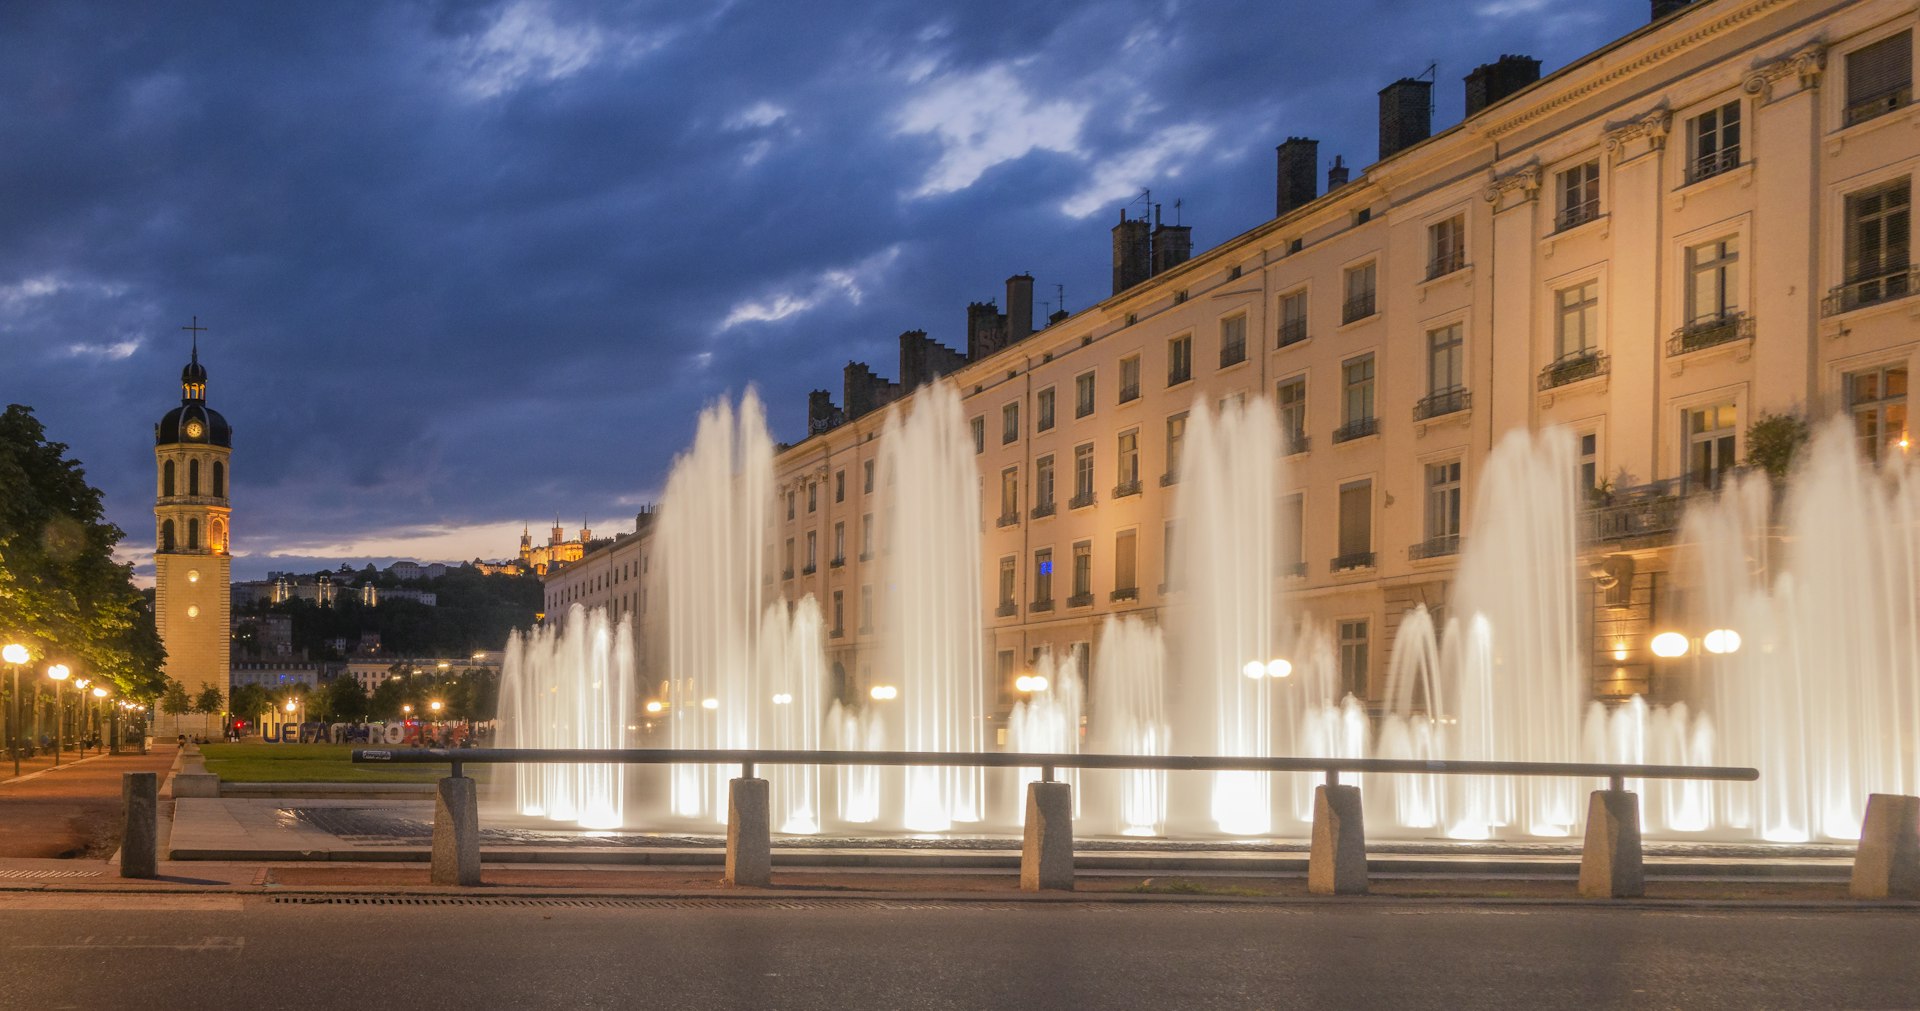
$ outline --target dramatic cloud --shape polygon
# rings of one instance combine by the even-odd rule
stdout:
[[[449,559],[512,554],[522,525],[586,515],[615,533],[653,496],[702,403],[758,385],[781,439],[802,431],[807,389],[835,388],[848,358],[893,372],[897,333],[912,328],[963,346],[966,303],[995,296],[1007,274],[1032,271],[1046,310],[1082,308],[1106,295],[1110,214],[1148,188],[1210,247],[1262,222],[1272,209],[1272,144],[1301,133],[1360,167],[1373,158],[1377,89],[1439,61],[1438,124],[1459,118],[1461,75],[1506,51],[1533,54],[1550,70],[1646,21],[1645,0],[1604,0],[1570,13],[1529,0],[1357,0],[1337,5],[1175,0],[982,0],[659,3],[643,0],[426,0],[384,5],[183,1],[161,4],[0,3],[0,368],[0,402],[28,403],[85,464],[130,540],[124,557],[150,566],[153,423],[174,404],[190,340],[178,327],[199,315],[212,404],[233,422],[236,573],[408,555]]]

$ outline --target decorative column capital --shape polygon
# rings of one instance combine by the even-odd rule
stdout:
[[[1645,139],[1649,152],[1663,149],[1671,128],[1672,114],[1668,108],[1661,107],[1649,111],[1608,130],[1606,134],[1606,148],[1613,160],[1618,161],[1625,157],[1627,146],[1634,139]]]
[[[1775,83],[1791,77],[1797,78],[1801,90],[1809,92],[1817,89],[1826,65],[1826,45],[1814,41],[1789,54],[1758,66],[1745,77],[1742,91],[1755,97],[1763,104],[1772,100]]]
[[[1483,190],[1483,198],[1488,202],[1496,205],[1495,210],[1504,209],[1499,206],[1508,193],[1519,191],[1523,203],[1535,200],[1541,187],[1542,171],[1537,162],[1532,162],[1504,173],[1495,175]]]

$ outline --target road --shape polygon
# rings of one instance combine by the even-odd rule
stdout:
[[[849,902],[800,898],[780,906],[704,900],[605,900],[609,906],[277,905],[265,897],[0,894],[0,1008],[41,1009],[607,1008],[896,1009],[999,1008],[1731,1008],[1920,1008],[1920,914],[1912,910],[1774,910],[1606,908],[1367,901],[1333,905]]]

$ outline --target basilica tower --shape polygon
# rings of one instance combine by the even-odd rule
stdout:
[[[155,613],[158,632],[167,653],[165,674],[183,686],[194,699],[209,685],[227,696],[230,668],[230,507],[228,493],[231,429],[224,417],[206,406],[207,370],[197,360],[197,341],[192,358],[181,374],[181,402],[155,426],[157,476],[155,578]],[[208,722],[203,716],[176,717],[156,712],[156,736],[201,732]]]

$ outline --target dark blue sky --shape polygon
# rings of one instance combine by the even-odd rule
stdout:
[[[148,572],[153,422],[175,403],[189,316],[202,318],[211,403],[233,422],[236,577],[330,562],[510,555],[522,521],[628,530],[636,507],[653,499],[702,402],[755,383],[769,401],[778,439],[801,433],[808,388],[839,389],[842,364],[857,357],[892,375],[897,333],[915,327],[962,347],[966,302],[999,297],[1005,276],[1025,270],[1077,311],[1106,294],[1111,220],[1144,187],[1181,212],[1204,250],[1271,216],[1274,145],[1289,134],[1311,135],[1358,167],[1374,160],[1376,90],[1438,61],[1437,128],[1460,119],[1462,75],[1507,51],[1537,56],[1549,72],[1645,22],[1648,0],[1346,0],[1342,2],[763,2],[75,3],[15,0],[0,12],[0,401],[28,403],[83,462]]]

